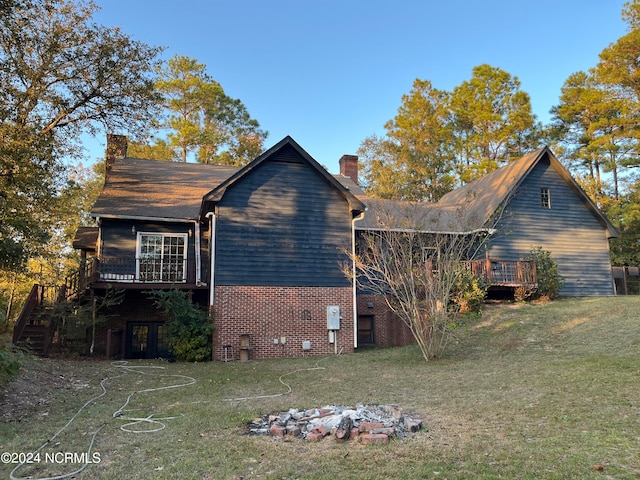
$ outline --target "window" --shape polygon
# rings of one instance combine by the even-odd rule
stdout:
[[[550,189],[546,187],[544,187],[540,189],[540,191],[541,207],[550,209],[551,208],[551,204]]]
[[[137,279],[144,282],[186,282],[186,254],[187,234],[161,234],[140,232],[138,236]]]

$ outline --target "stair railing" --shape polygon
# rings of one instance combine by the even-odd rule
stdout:
[[[27,299],[24,304],[16,321],[13,333],[13,344],[17,343],[20,339],[26,325],[28,324],[34,313],[41,304],[44,290],[43,286],[36,284],[34,284]]]

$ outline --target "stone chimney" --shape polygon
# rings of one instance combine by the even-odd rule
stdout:
[[[340,171],[341,176],[349,177],[358,186],[358,155],[344,155],[339,159]]]
[[[106,161],[105,179],[108,176],[116,160],[125,158],[127,153],[128,141],[127,137],[123,135],[107,134],[107,144],[105,157]]]

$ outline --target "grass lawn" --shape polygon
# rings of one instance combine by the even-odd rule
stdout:
[[[55,383],[38,402],[20,415],[4,415],[0,428],[0,452],[33,452],[71,420],[69,426],[41,450],[41,462],[19,469],[13,476],[51,477],[75,470],[79,465],[66,462],[44,462],[46,452],[86,452],[96,431],[92,452],[100,458],[75,478],[126,479],[489,479],[640,479],[640,297],[615,297],[596,299],[568,299],[542,304],[487,305],[483,315],[461,327],[444,359],[426,364],[416,347],[370,350],[348,355],[227,363],[184,364],[155,361],[131,361],[126,368],[103,361],[35,360],[25,366],[23,375],[35,378],[56,377],[65,383]],[[348,405],[358,403],[395,404],[422,417],[425,429],[405,439],[394,439],[386,446],[338,443],[331,436],[318,443],[245,435],[245,423],[266,413],[336,404]],[[228,401],[232,398],[274,395],[287,392],[284,382],[291,386],[291,392],[279,396]],[[0,464],[0,478],[8,478],[14,465]],[[155,420],[127,426],[131,417]],[[182,387],[145,391],[188,383]],[[103,393],[79,412],[84,403]]]

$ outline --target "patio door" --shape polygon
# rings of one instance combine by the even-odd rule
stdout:
[[[126,353],[126,358],[148,358],[169,357],[166,332],[166,328],[163,323],[151,322],[136,322],[127,324]]]

